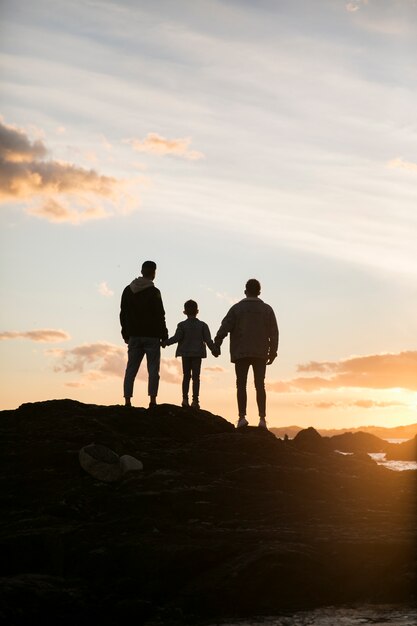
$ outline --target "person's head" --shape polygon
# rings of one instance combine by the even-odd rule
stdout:
[[[189,300],[185,302],[184,307],[184,314],[185,314],[190,317],[195,317],[198,313],[198,303],[193,300]]]
[[[142,265],[141,272],[143,277],[152,280],[155,278],[156,268],[156,263],[148,260],[149,261],[145,261]]]
[[[245,293],[247,297],[257,297],[259,296],[261,291],[261,287],[260,282],[256,279],[252,278],[247,281],[245,288]]]

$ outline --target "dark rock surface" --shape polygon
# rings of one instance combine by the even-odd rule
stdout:
[[[271,615],[310,607],[367,602],[416,603],[416,472],[392,472],[359,455],[345,456],[333,452],[310,431],[297,442],[283,442],[266,430],[250,427],[237,431],[228,421],[208,413],[164,404],[153,409],[96,406],[63,400],[22,405],[18,410],[0,412],[2,519],[0,541],[0,621],[10,626],[21,624],[120,624],[127,620],[140,624],[183,624],[234,616]],[[143,471],[124,474],[118,483],[102,483],[83,471],[78,462],[79,449],[93,442],[109,447],[119,456],[129,454],[143,462]]]
[[[352,452],[356,453],[363,452],[371,453],[384,452],[387,450],[390,444],[376,436],[365,432],[349,432],[339,435],[333,436],[328,440],[333,450],[337,450],[345,452]]]
[[[417,461],[417,435],[412,439],[403,443],[395,444],[390,444],[387,450],[386,458],[389,460]]]

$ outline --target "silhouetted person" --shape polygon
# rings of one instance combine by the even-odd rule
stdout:
[[[237,425],[238,429],[249,424],[246,418],[247,398],[247,378],[250,365],[253,368],[257,402],[260,420],[258,425],[267,429],[266,418],[266,400],[265,383],[266,365],[272,363],[277,355],[279,333],[276,318],[272,307],[264,302],[259,298],[261,286],[257,279],[249,279],[246,284],[244,299],[232,306],[224,319],[214,340],[215,345],[220,347],[224,338],[230,333],[230,346],[231,360],[235,365],[239,419]]]
[[[149,408],[156,405],[156,400],[159,384],[160,354],[160,342],[167,339],[168,335],[165,320],[165,313],[160,292],[154,285],[153,281],[156,273],[156,264],[152,261],[144,261],[141,271],[142,276],[134,279],[124,290],[122,295],[120,315],[121,331],[123,338],[128,345],[128,360],[124,380],[124,394],[126,406],[131,406],[131,399],[133,392],[134,381],[144,356],[146,354],[148,374],[148,394],[150,398]]]
[[[212,352],[214,356],[219,356],[219,351],[213,343],[208,325],[197,318],[198,310],[198,306],[196,302],[192,300],[188,300],[184,305],[184,313],[188,319],[179,323],[174,336],[161,343],[163,347],[177,343],[176,356],[182,358],[183,377],[182,386],[182,407],[189,407],[189,397],[188,399],[190,381],[192,378],[192,401],[191,406],[196,409],[200,408],[199,403],[200,375],[202,359],[207,357],[206,344]]]

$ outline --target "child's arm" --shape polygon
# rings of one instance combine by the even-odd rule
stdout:
[[[215,357],[219,356],[220,352],[220,350],[214,343],[211,337],[211,334],[208,326],[205,322],[203,328],[203,339],[206,344],[209,348],[212,353]]]
[[[177,343],[182,340],[184,336],[184,332],[181,326],[181,324],[178,324],[177,327],[175,334],[170,338],[165,341],[165,346],[171,345],[175,343]]]

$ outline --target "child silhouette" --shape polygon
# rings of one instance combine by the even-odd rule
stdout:
[[[192,300],[188,300],[184,305],[184,313],[188,318],[178,324],[175,334],[167,340],[161,343],[162,347],[178,343],[176,351],[176,356],[182,358],[183,375],[182,388],[182,406],[186,407],[190,406],[188,397],[190,382],[192,378],[192,400],[191,407],[199,409],[200,374],[202,359],[207,357],[206,344],[215,357],[219,356],[220,350],[213,343],[208,325],[197,318],[198,310],[198,306],[196,302]]]

